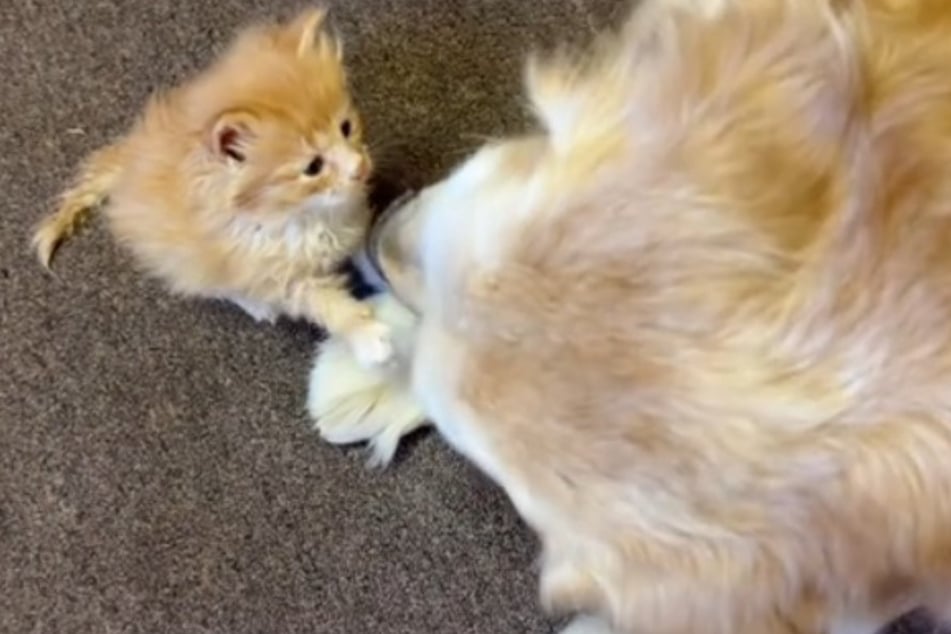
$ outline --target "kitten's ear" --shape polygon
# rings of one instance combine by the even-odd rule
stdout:
[[[296,48],[298,55],[302,56],[309,52],[326,37],[322,32],[326,19],[327,11],[323,8],[313,8],[302,13],[293,22],[290,29],[296,40]]]
[[[322,56],[329,54],[335,57],[339,62],[343,56],[342,46],[339,39],[325,32],[327,11],[323,8],[315,8],[304,12],[293,22],[290,28],[298,56],[303,56],[317,48]]]
[[[340,37],[335,33],[332,35],[324,34],[321,38],[320,46],[325,53],[330,53],[338,62],[342,62],[343,58],[343,46]]]
[[[225,161],[244,162],[247,156],[247,151],[255,135],[254,130],[254,119],[250,114],[243,112],[225,112],[216,119],[210,131],[209,145],[214,155]]]

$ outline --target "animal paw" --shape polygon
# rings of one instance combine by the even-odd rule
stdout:
[[[424,414],[394,368],[387,370],[367,368],[360,365],[345,342],[333,338],[322,347],[311,373],[307,404],[308,410],[320,435],[329,443],[344,445],[366,441],[370,448],[370,465],[381,467],[391,462],[402,437],[427,423]]]
[[[378,321],[369,321],[350,332],[347,338],[355,357],[360,365],[367,368],[382,366],[392,360],[394,356],[394,349],[390,327]]]

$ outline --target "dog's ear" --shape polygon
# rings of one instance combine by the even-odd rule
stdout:
[[[525,83],[529,99],[536,116],[547,131],[555,145],[560,145],[560,141],[569,133],[576,123],[581,104],[578,103],[577,95],[572,95],[572,84],[571,79],[574,74],[569,61],[561,54],[545,61],[537,54],[529,59],[525,69]]]
[[[551,143],[556,152],[569,151],[583,147],[590,141],[596,141],[600,134],[615,127],[617,116],[624,116],[625,86],[623,75],[628,69],[623,68],[626,62],[613,62],[606,66],[592,65],[590,60],[576,59],[565,53],[557,53],[544,60],[537,56],[531,58],[526,67],[525,80],[528,96],[536,116],[547,131]],[[592,68],[597,68],[597,78],[591,78]]]

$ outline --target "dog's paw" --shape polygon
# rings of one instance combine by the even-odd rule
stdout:
[[[380,321],[370,321],[359,326],[349,333],[347,339],[359,364],[365,368],[372,368],[384,365],[393,359],[394,353],[391,328]]]
[[[383,467],[391,461],[403,436],[426,424],[425,416],[416,403],[408,388],[396,379],[393,373],[383,369],[363,366],[343,341],[331,340],[322,347],[311,373],[308,395],[308,409],[317,430],[324,439],[333,444],[348,444],[368,442],[371,452],[370,464]]]

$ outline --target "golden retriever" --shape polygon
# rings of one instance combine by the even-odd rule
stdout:
[[[336,341],[317,359],[309,402],[321,433],[337,443],[369,439],[385,463],[401,434],[429,419],[443,437],[501,485],[543,544],[541,596],[548,609],[580,613],[566,632],[642,634],[871,634],[905,609],[921,604],[948,615],[951,566],[951,3],[947,0],[643,0],[619,33],[604,38],[582,56],[563,54],[529,64],[526,85],[542,131],[489,144],[390,216],[378,259],[394,293],[376,300],[402,342],[397,365],[375,372],[360,369]]]

